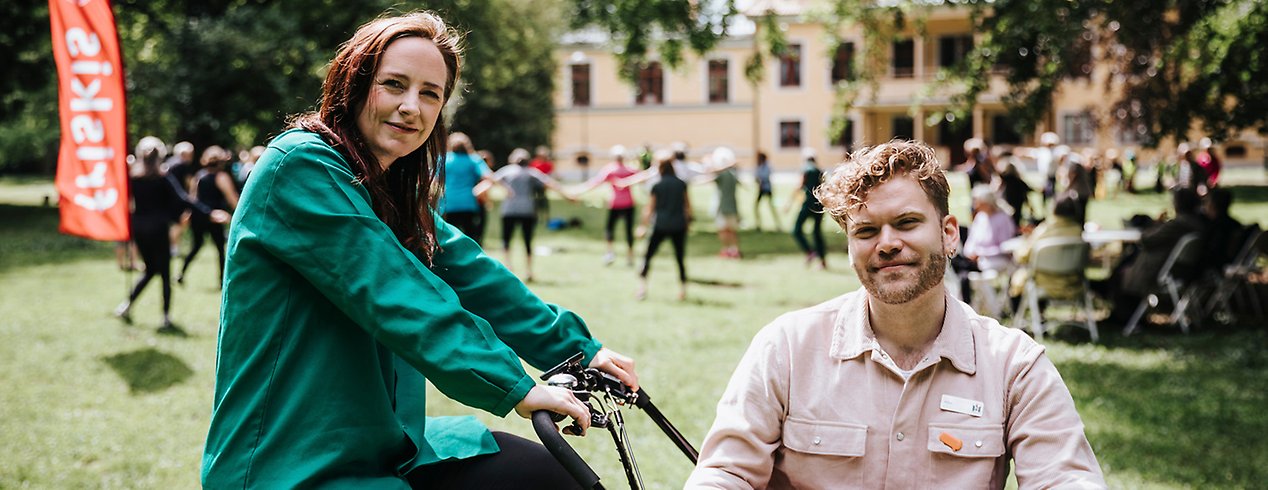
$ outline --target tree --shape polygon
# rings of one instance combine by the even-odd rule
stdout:
[[[453,1],[447,6],[438,6],[436,10],[465,32],[466,49],[458,93],[451,105],[452,114],[450,130],[467,132],[478,149],[490,150],[495,159],[502,160],[516,147],[531,148],[549,143],[554,128],[553,95],[556,64],[553,55],[555,36],[567,26],[561,6],[529,0],[477,1]]]
[[[199,149],[211,144],[243,147],[258,144],[281,129],[288,115],[312,109],[318,100],[325,67],[340,42],[348,38],[357,26],[373,17],[389,4],[384,0],[353,9],[331,0],[290,0],[284,4],[254,0],[219,1],[175,0],[156,2],[145,0],[125,0],[115,4],[127,71],[129,95],[129,129],[134,137],[154,133],[169,142],[188,139]]]
[[[993,2],[971,1],[983,38],[969,58],[953,75],[969,87],[960,101],[967,104],[984,88],[985,76],[995,65],[1003,65],[1010,90],[1007,103],[1018,119],[1031,126],[1043,115],[1060,80],[1070,76],[1086,76],[1094,65],[1108,65],[1111,74],[1105,81],[1108,94],[1119,94],[1101,121],[1135,134],[1146,146],[1154,146],[1167,137],[1183,142],[1195,123],[1203,131],[1221,140],[1237,129],[1252,128],[1266,129],[1265,96],[1268,92],[1268,62],[1262,54],[1262,44],[1268,37],[1268,7],[1260,0],[1171,0],[1156,2],[1117,2],[1110,0],[1010,0]]]
[[[709,52],[725,35],[728,25],[737,13],[735,0],[698,1],[694,0],[573,0],[573,28],[596,27],[608,33],[614,45],[623,78],[633,81],[639,67],[647,61],[647,54],[653,50],[659,54],[660,60],[669,66],[676,67],[683,61],[684,48],[699,53]]]
[[[170,143],[188,139],[199,149],[211,144],[241,148],[261,143],[282,129],[288,116],[316,108],[327,64],[339,46],[359,25],[394,7],[394,0],[371,0],[352,7],[333,0],[289,0],[281,3],[262,0],[118,0],[113,4],[123,53],[128,94],[128,129],[133,140],[153,134]],[[469,30],[462,100],[451,115],[454,125],[495,146],[503,156],[510,146],[546,143],[551,132],[552,32],[560,30],[562,15],[524,0],[453,0],[429,3],[428,7],[443,13],[450,23]],[[11,75],[0,80],[0,171],[52,172],[58,137],[56,73],[51,50],[47,2],[8,2],[0,8],[0,58]]]
[[[987,88],[990,75],[1002,71],[1008,87],[1005,104],[1022,131],[1029,131],[1048,114],[1054,94],[1064,80],[1090,75],[1092,66],[1107,64],[1112,72],[1105,82],[1110,94],[1118,94],[1103,119],[1133,133],[1149,147],[1168,137],[1184,140],[1193,125],[1221,140],[1235,130],[1250,128],[1268,131],[1268,60],[1263,47],[1268,39],[1268,3],[1261,0],[1163,0],[1155,2],[1129,2],[1109,0],[981,0],[876,2],[872,0],[837,0],[820,3],[807,14],[835,34],[843,24],[856,23],[865,27],[864,54],[855,67],[856,80],[838,86],[842,113],[875,83],[885,64],[883,46],[907,24],[919,32],[928,9],[952,6],[970,9],[979,40],[964,61],[939,75],[940,87],[961,87],[952,110],[964,114]],[[625,4],[642,2],[575,0],[578,25],[603,27],[618,41],[618,55],[629,64],[642,60],[651,49],[661,50],[666,60],[678,60],[684,43],[703,53],[726,31],[714,19],[724,19],[735,10],[734,1],[701,2],[664,0],[651,3],[665,8],[633,8]],[[772,13],[755,18],[764,44],[747,68],[750,78],[760,77],[760,65],[769,55],[778,53],[782,42]]]
[[[0,170],[46,171],[52,168],[59,131],[56,114],[57,102],[57,87],[53,80],[55,75],[50,33],[48,6],[46,2],[6,2],[0,5],[0,62],[6,69],[6,75],[0,78]]]

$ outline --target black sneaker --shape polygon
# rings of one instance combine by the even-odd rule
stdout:
[[[188,334],[182,329],[169,321],[165,321],[161,327],[157,329],[157,333],[161,335],[169,335],[179,337],[188,337]]]

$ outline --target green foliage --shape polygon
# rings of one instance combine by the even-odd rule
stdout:
[[[460,100],[456,100],[449,130],[467,132],[477,149],[488,149],[497,161],[503,161],[515,147],[531,148],[549,143],[554,127],[553,96],[556,65],[553,57],[554,39],[567,25],[562,5],[525,0],[501,0],[497,1],[454,1],[450,7],[436,7],[440,13],[450,19],[465,33],[467,49],[462,70]]]
[[[362,23],[379,14],[391,4],[385,1],[371,2],[357,9],[343,8],[341,3],[327,0],[294,0],[286,2],[234,1],[205,2],[193,1],[154,2],[134,0],[114,4],[126,61],[129,93],[129,132],[135,137],[153,133],[166,141],[189,140],[199,148],[212,144],[242,147],[258,144],[283,127],[286,116],[312,109],[317,102],[325,66],[339,44]]]
[[[424,6],[403,5],[393,0],[369,0],[350,8],[347,3],[330,0],[289,0],[281,3],[258,0],[120,0],[113,3],[123,51],[128,98],[128,128],[132,141],[153,134],[170,143],[186,139],[200,148],[212,144],[233,147],[251,147],[280,132],[288,116],[316,108],[326,67],[338,47],[360,25],[386,11],[401,12],[423,7],[442,12],[448,21],[469,31],[462,106],[453,116],[453,126],[467,131],[504,157],[512,146],[547,143],[552,130],[553,37],[565,24],[561,6],[544,8],[526,0],[432,2]],[[0,80],[0,172],[50,172],[55,164],[58,135],[56,74],[51,51],[47,2],[9,2],[0,8],[0,62],[13,74]]]
[[[573,12],[573,26],[578,28],[593,27],[601,29],[609,35],[621,68],[621,76],[627,80],[633,80],[639,67],[645,63],[650,52],[658,52],[660,61],[671,67],[677,67],[682,62],[684,47],[696,53],[709,52],[725,34],[731,20],[737,13],[735,0],[719,0],[711,2],[702,2],[691,0],[572,0]]]
[[[0,59],[0,66],[5,66],[5,75],[0,78],[0,170],[45,171],[52,169],[58,133],[56,86],[52,83],[54,70],[47,2],[5,2],[0,5]]]
[[[1169,137],[1184,141],[1194,122],[1218,140],[1243,127],[1264,129],[1268,118],[1264,100],[1268,90],[1268,66],[1263,59],[1262,44],[1268,37],[1268,9],[1263,2],[1251,0],[1172,0],[1160,2],[1126,2],[1107,0],[1010,0],[1002,1],[970,1],[983,40],[952,78],[968,87],[957,102],[965,106],[986,88],[986,76],[1001,65],[1010,90],[1005,102],[1027,130],[1045,115],[1057,85],[1066,78],[1091,76],[1093,65],[1104,64],[1110,69],[1105,88],[1122,90],[1100,122],[1133,134],[1150,147]]]
[[[1047,116],[1056,90],[1063,81],[1091,76],[1094,66],[1109,66],[1111,74],[1103,81],[1112,93],[1121,93],[1100,116],[1100,123],[1114,125],[1152,147],[1168,136],[1183,140],[1194,123],[1218,140],[1246,127],[1268,132],[1268,63],[1263,48],[1268,42],[1268,3],[1258,0],[1168,0],[1153,2],[1102,0],[984,0],[875,2],[867,0],[834,0],[811,3],[805,18],[826,25],[829,35],[839,35],[846,24],[864,27],[863,56],[855,62],[856,79],[837,86],[840,113],[857,104],[859,95],[874,91],[879,77],[887,72],[888,45],[908,24],[920,34],[929,8],[969,8],[979,40],[963,63],[939,73],[929,91],[956,86],[950,112],[963,117],[989,85],[991,75],[1002,74],[1009,89],[1003,101],[1022,132],[1030,131]],[[632,8],[649,2],[576,0],[578,25],[603,26],[619,42],[618,54],[627,67],[636,67],[653,47],[654,33],[666,32],[665,38],[711,46],[708,36],[723,36],[724,30],[706,28],[698,19],[723,18],[734,11],[734,2],[651,2],[694,5],[675,9]],[[777,16],[758,13],[754,19],[763,48],[747,61],[744,72],[750,81],[760,81],[764,62],[783,44]],[[669,43],[671,59],[676,45]]]
[[[1167,137],[1185,140],[1194,122],[1218,140],[1242,128],[1265,128],[1268,70],[1261,48],[1268,37],[1268,9],[1263,2],[1248,0],[1171,0],[1160,2],[1127,2],[1108,0],[967,0],[953,3],[969,9],[978,41],[965,60],[939,73],[926,92],[955,87],[950,111],[963,121],[980,94],[988,90],[991,76],[1002,75],[1008,88],[1003,101],[1022,132],[1032,131],[1049,113],[1054,96],[1064,81],[1092,77],[1095,66],[1107,66],[1110,72],[1103,82],[1108,92],[1121,94],[1109,102],[1108,110],[1096,114],[1101,124],[1115,126],[1151,147]],[[887,73],[887,46],[908,22],[918,34],[929,9],[947,7],[944,3],[909,0],[882,7],[862,0],[838,0],[811,16],[837,33],[844,24],[863,25],[866,47],[858,79],[838,87],[841,104],[850,108],[864,88],[875,88],[877,74]]]

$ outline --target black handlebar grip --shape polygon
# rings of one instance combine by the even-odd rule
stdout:
[[[639,408],[645,410],[651,402],[649,396],[641,387],[636,394],[634,405]]]
[[[552,418],[553,412],[546,410],[537,410],[532,413],[532,421],[534,429],[538,437],[547,449],[582,487],[587,489],[602,488],[599,484],[600,478],[563,438]]]

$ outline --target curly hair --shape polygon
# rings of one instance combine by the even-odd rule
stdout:
[[[915,141],[896,140],[876,146],[861,148],[850,154],[844,162],[834,169],[821,185],[815,189],[814,194],[821,202],[825,212],[844,228],[847,224],[851,212],[865,206],[868,193],[873,189],[891,180],[896,176],[906,175],[917,181],[926,195],[939,211],[939,219],[949,214],[949,184],[932,148],[921,142]]]

